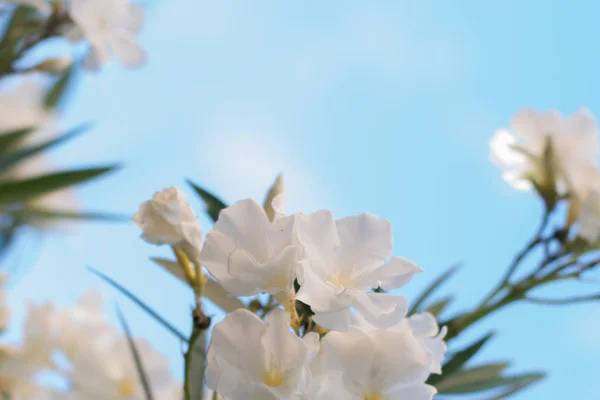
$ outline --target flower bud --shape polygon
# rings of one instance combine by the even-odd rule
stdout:
[[[143,231],[141,237],[147,242],[158,245],[167,244],[182,249],[191,260],[196,260],[201,249],[201,241],[202,231],[195,214],[188,202],[187,196],[176,187],[171,187],[160,192],[156,192],[152,199],[143,203],[133,218],[134,223]]]

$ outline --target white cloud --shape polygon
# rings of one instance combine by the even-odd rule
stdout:
[[[244,119],[238,109],[230,108],[218,114],[198,144],[198,154],[202,155],[198,161],[199,175],[204,180],[202,184],[212,188],[221,196],[231,201],[251,197],[259,201],[263,200],[267,190],[279,173],[283,172],[288,198],[288,208],[291,212],[300,210],[307,212],[332,206],[331,196],[325,188],[324,182],[320,181],[318,171],[312,169],[295,149],[293,143],[287,143],[285,133],[276,126],[275,122],[256,109],[250,117]]]

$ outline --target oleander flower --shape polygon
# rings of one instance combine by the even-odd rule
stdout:
[[[415,338],[409,330],[405,330],[394,332],[378,329],[368,333],[353,327],[346,332],[329,332],[323,339],[321,344],[327,361],[328,373],[332,375],[324,384],[316,399],[321,400],[329,399],[360,400],[431,400],[436,392],[435,388],[424,383],[429,374],[431,362],[431,354],[419,340]]]
[[[517,189],[526,190],[532,188],[532,182],[539,186],[547,185],[548,172],[543,160],[548,145],[551,149],[551,163],[556,182],[554,189],[560,196],[574,189],[580,189],[577,179],[583,168],[590,165],[596,167],[598,158],[598,132],[593,115],[586,108],[581,108],[571,116],[564,117],[557,111],[522,110],[516,113],[511,122],[511,130],[498,130],[490,142],[491,160],[505,170],[504,179]]]
[[[60,327],[54,340],[56,351],[62,352],[69,367],[63,372],[73,388],[72,394],[73,398],[83,398],[92,400],[111,399],[123,399],[144,398],[144,392],[137,368],[126,337],[109,324],[104,315],[104,304],[101,296],[98,292],[90,291],[82,297],[78,303],[72,307],[55,312],[54,319]],[[178,392],[182,385],[171,376],[168,359],[159,353],[146,340],[134,339],[135,345],[142,359],[145,370],[151,384],[154,397],[161,400],[168,400],[176,398],[173,394]]]
[[[248,310],[239,309],[229,314],[214,327],[207,355],[206,383],[209,389],[217,391],[220,395],[229,400],[283,400],[304,398],[310,385],[310,372],[308,366],[311,358],[317,353],[318,337],[314,333],[306,335],[303,340],[290,331],[290,315],[281,309],[275,309],[268,315],[266,323]]]
[[[429,372],[437,374],[442,374],[441,366],[447,350],[447,346],[443,339],[448,331],[446,327],[440,329],[435,318],[432,314],[425,312],[426,313],[415,314],[403,319],[397,324],[384,330],[388,332],[397,332],[399,333],[408,332],[414,336],[430,353],[431,362]],[[354,314],[352,320],[352,325],[357,328],[368,334],[371,334],[380,329],[371,324],[358,314]]]
[[[294,226],[294,216],[285,216],[282,207],[282,193],[273,199],[274,221],[270,221],[264,209],[256,201],[249,199],[238,201],[233,205],[222,210],[211,232],[207,236],[199,260],[216,280],[229,292],[237,296],[248,296],[263,292],[272,294],[287,293],[292,290],[296,267],[298,263],[298,246],[295,239]]]
[[[144,398],[144,391],[135,362],[126,337],[114,337],[112,341],[102,340],[92,341],[86,352],[81,352],[74,358],[70,360],[71,366],[69,379],[74,388],[73,393],[75,398],[83,398],[91,400],[118,399],[131,399]],[[173,379],[170,372],[168,359],[159,353],[144,340],[136,339],[135,344],[143,363],[146,374],[151,385],[154,398],[158,400],[171,400],[177,398],[174,394],[181,385]]]
[[[193,262],[198,258],[202,245],[202,231],[195,214],[189,203],[186,195],[176,187],[171,187],[160,192],[156,192],[152,199],[143,203],[133,218],[134,223],[143,231],[141,236],[145,241],[157,245],[167,244],[181,248]]]
[[[296,216],[298,238],[304,249],[304,255],[298,273],[298,281],[301,286],[296,298],[309,305],[314,313],[313,319],[319,324],[329,329],[346,331],[351,321],[351,308],[354,308],[371,323],[382,328],[388,327],[398,323],[407,313],[407,299],[402,296],[372,292],[377,286],[387,290],[401,288],[417,273],[422,271],[420,267],[408,260],[398,257],[393,257],[387,262],[392,250],[392,235],[390,222],[370,214],[366,214],[335,220],[330,211],[321,211],[308,215],[300,214]]]
[[[146,60],[145,52],[137,42],[136,39],[142,27],[144,18],[141,7],[127,0],[71,0],[68,7],[68,11],[75,24],[67,34],[67,38],[74,42],[84,39],[88,42],[90,48],[84,62],[84,66],[89,70],[98,70],[102,64],[116,59],[127,68],[134,68],[142,66]]]

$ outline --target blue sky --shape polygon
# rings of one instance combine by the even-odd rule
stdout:
[[[110,65],[99,74],[83,76],[65,115],[65,127],[93,119],[97,124],[92,133],[53,153],[58,165],[80,165],[118,161],[126,163],[122,172],[79,191],[81,207],[131,213],[156,190],[183,183],[189,177],[230,202],[247,197],[261,198],[279,171],[285,173],[291,211],[331,208],[338,217],[367,211],[386,218],[393,223],[395,253],[418,262],[427,270],[402,291],[410,298],[452,262],[465,261],[462,271],[445,288],[455,294],[454,309],[470,306],[484,295],[535,228],[542,209],[535,196],[516,192],[502,181],[498,170],[488,162],[488,141],[496,128],[506,127],[513,112],[520,107],[555,108],[569,114],[583,104],[600,115],[600,29],[597,25],[600,3],[588,1],[396,1],[364,2],[355,1],[305,2],[214,2],[193,0],[147,1],[147,23],[141,39],[149,54],[149,64],[137,72]],[[186,329],[191,295],[184,286],[150,263],[148,257],[169,253],[141,242],[135,225],[96,224],[79,225],[76,235],[40,239],[37,235],[24,238],[15,259],[24,264],[39,254],[11,290],[16,326],[22,318],[23,299],[69,305],[89,288],[97,288],[121,304],[136,334],[149,338],[162,352],[170,354],[176,374],[181,372],[178,342],[141,312],[84,270],[86,264],[98,268],[129,287],[182,329]],[[495,328],[499,335],[482,353],[480,360],[514,360],[514,371],[545,368],[550,378],[515,399],[596,399],[599,388],[597,360],[600,356],[600,304],[553,308],[520,304],[493,316],[467,335],[466,340]],[[577,292],[582,286],[560,286],[545,291],[553,296]],[[200,221],[208,231],[210,224],[203,215]]]

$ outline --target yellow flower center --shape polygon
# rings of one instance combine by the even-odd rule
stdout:
[[[270,280],[268,285],[271,287],[275,288],[279,288],[283,290],[287,288],[289,281],[289,277],[285,276],[275,276]]]
[[[341,286],[346,288],[350,287],[354,286],[353,285],[351,277],[347,274],[337,272],[332,274],[331,274],[328,279],[331,284],[336,287],[340,287]]]
[[[126,398],[129,397],[133,396],[135,393],[135,381],[131,379],[125,378],[120,380],[117,384],[117,391],[119,395]]]
[[[284,377],[282,373],[278,370],[276,369],[267,369],[264,374],[263,379],[263,383],[270,387],[277,387],[281,385],[284,381]]]
[[[383,398],[381,393],[379,392],[369,392],[365,394],[364,399],[365,400],[382,400]]]

